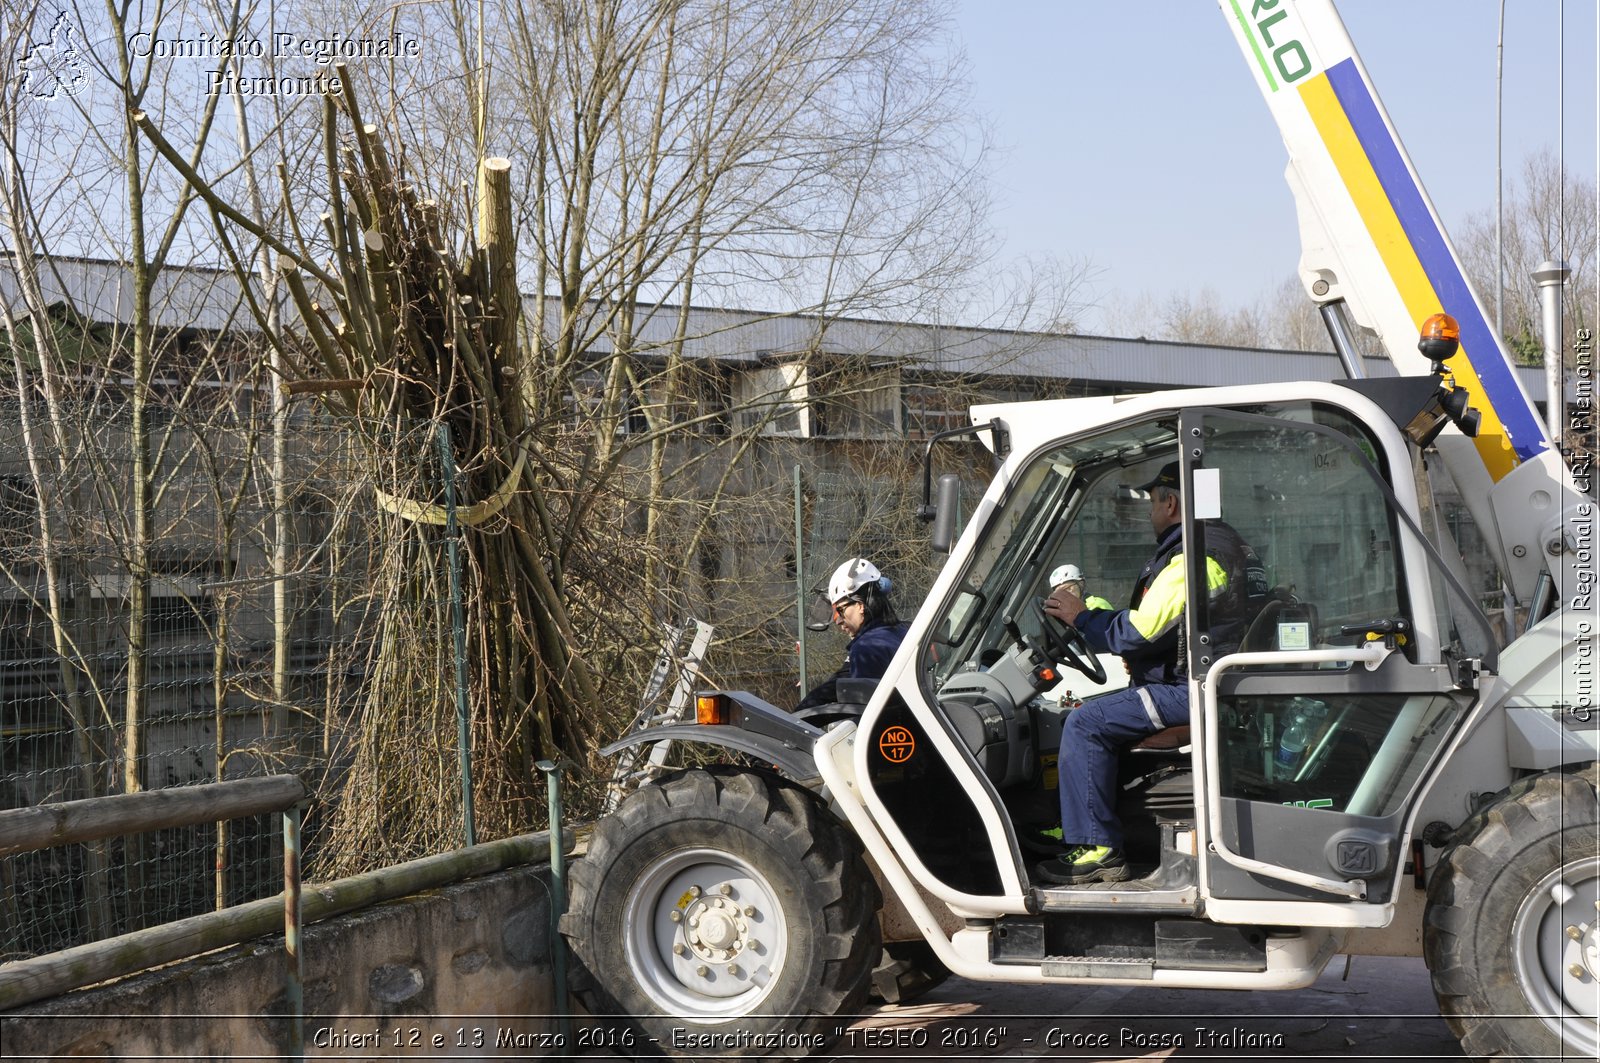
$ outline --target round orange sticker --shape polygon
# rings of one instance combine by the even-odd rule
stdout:
[[[915,740],[913,734],[906,728],[898,725],[887,728],[880,736],[878,745],[881,753],[885,759],[893,763],[905,763],[915,752]]]

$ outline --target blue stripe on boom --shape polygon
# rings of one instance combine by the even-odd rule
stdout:
[[[1525,461],[1549,446],[1544,427],[1531,403],[1524,396],[1448,245],[1352,58],[1345,60],[1326,70],[1332,86],[1442,306],[1460,325],[1462,350],[1472,359],[1472,364],[1519,459]]]

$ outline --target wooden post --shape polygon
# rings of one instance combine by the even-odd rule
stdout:
[[[514,365],[522,298],[517,283],[516,245],[512,208],[510,160],[500,157],[490,157],[481,162],[479,174],[477,233],[488,271],[488,287],[492,295],[495,320],[488,357],[494,365]]]

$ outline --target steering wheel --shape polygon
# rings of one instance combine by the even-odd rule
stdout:
[[[1031,610],[1039,624],[1046,654],[1054,661],[1069,665],[1097,684],[1106,683],[1107,675],[1104,666],[1092,649],[1083,633],[1074,627],[1046,613],[1043,608],[1043,600],[1035,597],[1031,604]]]

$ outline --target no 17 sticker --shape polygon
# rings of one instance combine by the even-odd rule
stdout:
[[[880,735],[878,744],[880,752],[885,759],[892,763],[905,763],[915,752],[915,740],[913,734],[905,727],[896,725],[888,728]]]

